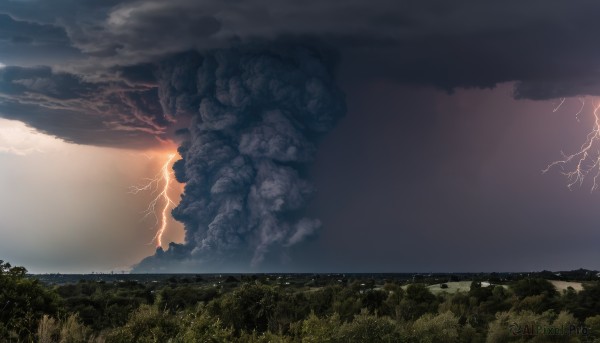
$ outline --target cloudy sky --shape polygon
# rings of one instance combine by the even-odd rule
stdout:
[[[0,6],[0,259],[25,266],[33,272],[150,271],[296,271],[300,272],[511,271],[599,268],[600,254],[600,192],[591,192],[600,148],[594,130],[596,104],[600,104],[600,47],[594,43],[600,24],[594,16],[600,8],[596,1],[390,1],[385,0],[317,1],[144,1],[6,0]],[[160,226],[163,206],[161,168],[171,154],[177,154],[168,168],[171,183],[165,230],[158,251],[155,236]],[[142,186],[158,174],[157,190],[132,194],[130,186]],[[542,173],[548,165],[583,148],[587,151]],[[156,195],[160,199],[147,217],[144,212]],[[576,170],[581,158],[580,174],[563,175]]]

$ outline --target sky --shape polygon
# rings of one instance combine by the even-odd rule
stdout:
[[[593,191],[600,145],[594,109],[600,102],[600,48],[593,44],[600,25],[593,15],[600,7],[595,1],[428,1],[349,0],[343,4],[332,0],[304,2],[266,0],[238,1],[142,1],[8,0],[0,3],[0,258],[36,273],[139,272],[446,272],[562,270],[581,268],[599,269],[600,191]]]

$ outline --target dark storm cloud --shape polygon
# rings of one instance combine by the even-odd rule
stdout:
[[[179,152],[183,158],[174,165],[177,179],[186,184],[180,203],[173,211],[173,216],[185,224],[186,234],[185,245],[172,245],[167,252],[160,252],[140,263],[136,271],[148,271],[171,267],[174,260],[190,263],[195,260],[203,270],[218,270],[228,263],[237,262],[258,265],[269,252],[297,244],[315,232],[321,225],[319,220],[305,217],[303,211],[314,189],[306,177],[306,167],[313,159],[318,139],[332,128],[337,119],[345,113],[344,97],[333,81],[327,53],[316,49],[284,45],[244,45],[203,54],[188,54],[180,56],[172,63],[162,67],[159,80],[160,87],[171,91],[161,93],[161,102],[169,115],[193,114],[192,121]]]
[[[70,45],[70,41],[62,28],[53,25],[34,23],[36,22],[19,21],[6,14],[0,14],[0,41],[9,42],[16,44],[30,44],[47,45],[57,47],[64,47]]]
[[[71,142],[86,144],[108,146],[130,146],[139,147],[158,143],[154,137],[162,135],[169,121],[162,116],[156,87],[135,88],[119,82],[88,82],[75,75],[62,72],[55,72],[49,67],[26,68],[9,66],[0,69],[0,112],[4,118],[20,120],[33,127]]]
[[[192,107],[189,87],[194,84],[194,75],[185,70],[170,72],[182,58],[198,58],[182,51],[206,51],[251,41],[295,41],[307,45],[325,45],[338,50],[342,62],[340,72],[345,80],[361,81],[371,78],[386,78],[405,84],[430,85],[450,91],[458,87],[494,87],[497,83],[515,81],[515,97],[537,99],[600,93],[600,46],[593,44],[596,32],[600,32],[600,22],[593,16],[600,11],[600,3],[586,0],[566,1],[519,1],[487,2],[468,0],[451,2],[439,0],[421,1],[362,0],[297,2],[269,0],[241,1],[193,1],[189,0],[159,1],[16,1],[12,0],[0,4],[0,44],[6,47],[0,51],[0,63],[18,64],[19,59],[30,60],[27,64],[50,64],[88,82],[87,87],[106,89],[106,83],[122,83],[133,89],[159,87],[154,90],[132,96],[132,92],[124,92],[122,97],[109,92],[106,98],[96,94],[94,100],[108,108],[116,97],[120,104],[109,113],[102,111],[103,119],[92,119],[105,123],[106,116],[112,117],[111,124],[117,131],[131,126],[131,122],[145,122],[154,131],[164,131],[164,123],[147,117],[171,119]],[[10,99],[7,92],[18,85],[12,83],[3,93],[14,109],[20,103],[35,107],[35,94],[19,95],[19,99]],[[70,59],[63,63],[46,56],[45,51],[60,51]],[[90,101],[79,109],[72,102],[68,110],[89,113]],[[159,101],[163,112],[148,114],[148,106]],[[161,72],[171,74],[171,79],[158,84],[156,79]],[[216,125],[225,125],[228,118],[225,114]],[[39,129],[50,132],[55,130],[37,125]],[[71,87],[68,82],[52,85]],[[215,104],[203,103],[206,110]],[[66,91],[54,88],[56,94]],[[46,106],[40,102],[40,112]],[[78,137],[73,131],[68,137]]]
[[[0,60],[5,64],[43,64],[67,57],[77,53],[63,27],[50,24],[43,24],[32,21],[20,20],[16,19],[9,15],[0,13]]]
[[[179,149],[182,159],[173,166],[178,180],[187,184],[180,204],[172,214],[186,225],[186,242],[143,261],[138,270],[149,270],[173,265],[205,266],[250,259],[257,263],[269,254],[302,241],[318,229],[320,222],[305,215],[304,207],[314,190],[306,175],[320,139],[343,112],[344,101],[333,74],[354,85],[381,78],[408,85],[431,86],[451,92],[458,88],[490,88],[501,82],[515,81],[514,95],[518,98],[542,99],[600,93],[600,46],[594,44],[600,23],[594,16],[600,12],[600,2],[588,0],[555,1],[405,0],[291,1],[269,0],[239,1],[206,0],[138,1],[12,0],[0,3],[0,43],[31,50],[1,50],[0,63],[16,65],[0,69],[0,116],[20,120],[40,130],[77,143],[131,147],[151,145],[155,136],[164,136],[172,126],[184,140]],[[69,60],[46,59],[40,46],[54,46]],[[365,124],[371,119],[370,113],[364,113]],[[23,56],[29,63],[17,62]]]
[[[66,21],[64,25],[75,46],[89,53],[102,51],[114,61],[156,60],[161,54],[186,50],[228,46],[232,39],[256,39],[269,40],[284,37],[311,37],[340,50],[346,65],[355,77],[388,77],[400,82],[434,86],[448,90],[458,87],[492,87],[498,83],[509,81],[519,81],[516,91],[519,97],[538,99],[583,94],[597,94],[600,88],[594,80],[598,69],[600,50],[593,42],[600,27],[595,15],[600,9],[600,4],[593,1],[519,1],[487,2],[468,0],[451,2],[439,0],[419,1],[364,0],[295,2],[270,0],[242,1],[202,1],[176,0],[171,2],[157,1],[127,2],[108,8],[104,17],[96,17],[90,24],[83,21]]]
[[[111,8],[124,4],[128,1],[120,0],[92,0],[86,1],[64,0],[35,0],[31,1],[13,0],[5,0],[0,5],[0,13],[8,14],[18,22],[41,26],[61,31],[68,41],[68,45],[63,48],[57,47],[45,50],[4,52],[11,64],[21,65],[52,64],[60,64],[62,60],[55,58],[49,58],[49,54],[60,54],[57,58],[68,59],[81,58],[87,55],[110,55],[121,44],[114,42],[105,43],[99,41],[94,44],[95,35],[101,28]],[[9,25],[9,30],[16,30],[15,25]],[[90,49],[86,50],[87,45]],[[23,61],[24,57],[28,60]]]

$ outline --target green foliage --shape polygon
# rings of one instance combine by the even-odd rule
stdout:
[[[89,329],[81,323],[81,321],[77,314],[71,314],[62,321],[58,321],[54,318],[44,315],[39,322],[37,333],[37,342],[44,343],[82,343],[94,340]]]
[[[356,316],[352,322],[344,323],[339,330],[339,342],[357,343],[368,342],[389,342],[389,343],[401,341],[401,335],[394,321],[387,317],[379,317],[374,315],[370,315],[367,311],[363,311],[362,313]]]
[[[430,314],[426,314],[416,320],[412,326],[412,338],[417,342],[425,343],[446,342],[458,342],[460,327],[458,318],[452,312],[448,311],[437,315]]]
[[[326,286],[321,289],[307,293],[307,298],[311,311],[315,313],[318,316],[323,316],[330,315],[334,312],[332,306],[339,294],[343,289],[341,286],[335,285],[337,286]],[[347,293],[356,294],[357,291],[349,289]]]
[[[469,295],[462,292],[455,292],[457,293],[447,295],[443,303],[440,304],[438,309],[440,313],[443,313],[449,311],[453,313],[457,317],[461,323],[465,323],[471,314],[472,312],[472,308],[470,299]]]
[[[166,309],[173,313],[177,311],[195,307],[200,302],[207,302],[213,299],[217,296],[218,292],[214,287],[206,287],[200,288],[196,286],[185,286],[175,287],[171,286],[163,289],[160,293],[160,297],[158,303],[159,308]]]
[[[44,314],[56,314],[58,309],[58,299],[56,295],[41,284],[38,280],[26,277],[26,269],[22,267],[14,267],[0,260],[0,341],[16,338],[22,340],[31,341],[35,335],[37,330],[38,322]]]
[[[143,304],[151,304],[153,301],[152,292],[144,286],[136,282],[126,282],[110,284],[87,281],[83,281],[76,284],[70,284],[62,285],[56,288],[56,292],[63,298],[63,305],[66,312],[71,313],[78,313],[84,324],[97,331],[104,329],[116,327],[124,325],[127,321],[131,313]]]
[[[232,292],[225,295],[216,301],[211,302],[208,307],[210,314],[214,316],[222,319],[226,326],[232,326],[236,332],[257,330],[260,334],[270,328],[275,329],[275,309],[279,294],[270,286],[255,284],[244,284]]]
[[[168,313],[164,311],[160,311],[155,307],[148,305],[142,305],[139,309],[133,312],[128,322],[124,326],[115,329],[106,336],[106,343],[128,343],[132,342],[147,343],[157,343],[166,342],[177,335],[180,330],[179,321]]]
[[[357,313],[358,315],[363,307],[363,302],[365,290],[361,289],[361,285],[357,283],[348,287],[341,288],[337,286],[330,288],[331,292],[327,292],[332,295],[332,304],[329,306],[333,312],[338,314],[343,322],[351,321]],[[331,313],[331,311],[326,311],[327,315]],[[363,294],[360,294],[362,290]]]
[[[259,335],[255,330],[251,333],[243,332],[237,341],[237,342],[242,343],[290,343],[294,342],[292,338],[288,336],[276,334],[270,332],[266,332]],[[229,342],[234,342],[232,341],[226,341]]]
[[[563,293],[561,297],[560,302],[561,307],[567,310],[572,313],[576,314],[583,310],[579,308],[578,294],[573,287],[569,287],[563,291]]]
[[[52,343],[58,340],[60,327],[54,318],[47,316],[49,315],[44,315],[40,321],[37,332],[37,338],[39,343]]]
[[[584,324],[589,330],[589,334],[590,338],[598,340],[600,340],[600,315],[596,315],[596,316],[586,318]]]
[[[339,335],[337,331],[341,324],[340,318],[337,314],[324,318],[319,318],[312,312],[307,319],[302,322],[302,343],[331,343],[339,341]]]
[[[553,322],[552,325],[555,327],[567,327],[571,325],[579,325],[579,323],[577,319],[570,313],[566,311],[561,311]]]
[[[469,296],[473,297],[479,302],[484,301],[491,297],[493,288],[488,286],[489,287],[482,287],[481,282],[479,281],[472,281],[469,292]]]
[[[600,341],[600,282],[587,282],[579,293],[570,288],[558,294],[549,282],[535,278],[516,281],[508,288],[491,285],[483,288],[479,281],[472,282],[469,291],[431,293],[426,284],[409,284],[405,290],[396,282],[377,283],[374,279],[313,276],[311,280],[284,284],[271,276],[255,276],[200,278],[174,276],[157,281],[120,281],[111,283],[86,281],[49,287],[26,275],[25,270],[0,261],[0,342],[76,343],[81,342],[165,342],[180,343],[203,342],[281,342],[285,343],[410,342],[559,342]],[[545,335],[534,330],[587,327],[589,335]],[[517,336],[511,332],[515,327],[521,330]],[[427,281],[439,285],[440,278]]]
[[[467,323],[468,324],[466,324],[460,328],[459,335],[459,342],[464,343],[475,343],[482,342],[484,341],[483,336],[481,333],[477,332],[477,331],[474,327]]]
[[[538,328],[549,328],[556,317],[554,311],[548,311],[540,314],[530,311],[525,311],[517,312],[511,311],[509,312],[501,312],[496,315],[496,320],[490,323],[486,342],[490,343],[509,342],[520,342],[526,339],[532,342],[550,342],[551,338],[538,332]],[[566,337],[559,337],[563,339]]]
[[[515,301],[512,308],[513,311],[532,311],[536,313],[541,313],[551,309],[557,308],[558,303],[558,293],[553,285],[547,280],[536,278],[526,278],[528,279],[519,280],[510,287],[518,298],[518,301]]]
[[[387,283],[383,288],[388,292],[387,298],[382,305],[384,309],[383,311],[378,311],[378,313],[382,315],[386,315],[396,319],[400,318],[400,306],[401,302],[404,297],[405,293],[403,289],[399,285]]]
[[[72,314],[62,323],[60,331],[60,339],[59,343],[81,343],[86,342],[87,337],[89,332],[87,328],[81,322],[77,314]]]
[[[390,342],[397,342],[401,341],[401,334],[396,322],[387,317],[380,317],[369,314],[365,309],[351,321],[342,324],[340,318],[337,314],[323,318],[318,317],[312,312],[307,319],[303,321],[301,334],[303,343],[335,343]]]
[[[362,308],[366,308],[369,312],[373,313],[377,313],[383,315],[387,315],[391,314],[387,307],[383,305],[388,296],[387,292],[380,290],[368,290],[362,293],[361,302]]]
[[[518,281],[512,284],[511,288],[515,294],[521,299],[530,296],[544,295],[548,297],[554,297],[558,294],[554,286],[548,281],[544,279],[536,278],[527,278]]]
[[[197,343],[195,342],[209,343],[232,342],[234,339],[234,334],[232,328],[225,328],[220,320],[220,319],[212,317],[205,312],[199,312],[197,313],[189,313],[183,316],[181,324],[182,328],[177,335],[175,340],[178,342],[187,343]]]
[[[270,329],[279,332],[287,333],[293,324],[306,318],[310,312],[309,306],[307,302],[307,298],[303,292],[291,292],[288,290],[279,292],[275,308],[273,317],[270,322]]]
[[[593,283],[583,283],[583,290],[578,293],[577,298],[577,304],[573,307],[576,307],[567,309],[572,312],[578,319],[583,320],[588,317],[600,315],[600,282],[597,281]]]
[[[439,304],[438,300],[424,284],[411,284],[407,287],[405,295],[398,306],[398,313],[401,318],[405,320],[415,320],[417,319],[426,313],[435,313]]]

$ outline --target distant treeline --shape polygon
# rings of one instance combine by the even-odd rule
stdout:
[[[295,283],[303,283],[311,281],[318,285],[325,285],[333,281],[362,280],[377,280],[381,282],[398,282],[417,281],[428,284],[433,284],[442,282],[472,280],[476,279],[489,281],[493,283],[504,283],[525,278],[542,278],[550,280],[575,281],[593,281],[599,279],[600,272],[586,269],[577,269],[577,270],[554,272],[549,271],[533,272],[449,273],[266,273],[242,274],[238,273],[204,274],[139,274],[117,273],[65,274],[56,273],[38,274],[28,275],[48,284],[76,283],[82,280],[89,281],[121,282],[134,281],[142,283],[171,281],[175,279],[185,282],[200,279],[210,282],[223,280],[230,276],[242,281],[250,281],[282,278]]]
[[[86,280],[47,283],[48,274],[42,277],[46,282],[26,274],[26,270],[0,261],[0,342],[292,342],[313,343],[332,342],[600,342],[600,283],[595,272],[583,270],[573,272],[525,274],[469,274],[451,274],[411,275],[399,279],[396,274],[348,274],[172,275],[152,276],[120,275],[111,282],[96,277]],[[466,291],[445,292],[441,285],[433,294],[429,285],[470,280],[470,286]],[[574,280],[583,281],[583,289],[577,292],[572,286],[558,292],[548,279]]]

